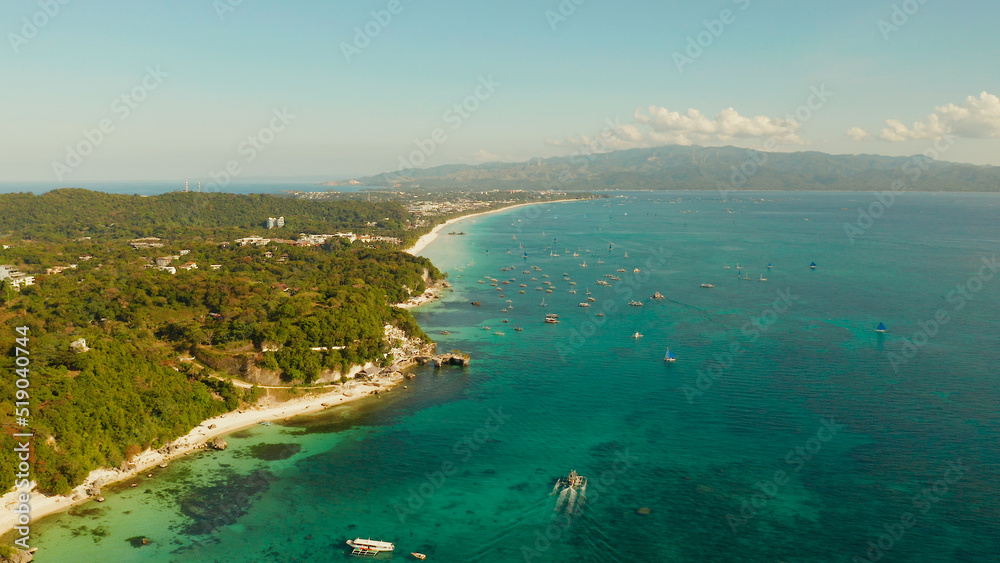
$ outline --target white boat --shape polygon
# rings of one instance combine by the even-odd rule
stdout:
[[[642,337],[643,336],[640,332],[636,331],[633,335],[633,338],[638,339]]]
[[[664,357],[664,361],[671,362],[675,362],[676,358],[675,354],[671,352],[669,348],[668,348],[666,352]]]
[[[347,545],[353,548],[352,554],[361,555],[374,555],[380,552],[387,551],[394,551],[395,547],[393,543],[376,540],[357,538],[353,540],[347,540]]]

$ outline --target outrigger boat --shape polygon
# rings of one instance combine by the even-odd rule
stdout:
[[[394,551],[395,547],[393,543],[369,539],[357,538],[353,540],[347,540],[347,545],[353,548],[352,555],[356,555],[366,557],[373,557],[379,553],[385,551]]]
[[[558,482],[560,486],[571,488],[578,488],[585,487],[587,483],[587,478],[577,474],[576,470],[571,470],[568,476],[559,478]]]

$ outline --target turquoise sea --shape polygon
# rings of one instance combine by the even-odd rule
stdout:
[[[33,524],[39,562],[168,561],[265,562],[339,561],[351,558],[343,541],[359,536],[396,542],[397,551],[375,559],[407,561],[414,550],[437,562],[676,562],[1000,562],[1000,261],[1000,195],[903,193],[885,210],[870,193],[743,193],[723,201],[716,192],[614,192],[609,199],[530,206],[466,220],[450,229],[467,235],[439,237],[424,253],[450,275],[455,290],[415,313],[422,327],[439,341],[441,350],[461,349],[474,357],[469,368],[421,369],[407,387],[286,424],[251,428],[228,437],[230,449],[173,462],[154,476],[104,492],[108,502],[85,505]],[[560,491],[555,481],[574,469],[588,478],[586,490]],[[850,240],[843,225],[856,224],[859,206],[879,214]],[[547,313],[559,314],[559,324],[542,323]],[[668,346],[678,361],[662,360]]]

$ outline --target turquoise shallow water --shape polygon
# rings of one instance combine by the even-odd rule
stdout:
[[[447,350],[458,347],[475,358],[468,369],[421,370],[408,387],[282,426],[257,427],[229,437],[230,450],[172,463],[162,474],[105,496],[109,500],[35,523],[39,561],[315,561],[348,559],[343,540],[360,535],[396,542],[398,551],[378,559],[408,560],[410,550],[428,554],[428,561],[906,561],[1000,561],[1000,443],[997,334],[1000,323],[1000,278],[983,265],[1000,247],[1000,196],[963,194],[906,194],[852,244],[842,226],[875,199],[869,194],[759,193],[721,202],[715,193],[618,193],[613,199],[531,206],[456,224],[467,236],[442,236],[425,253],[450,275],[455,291],[417,312],[418,321]],[[572,468],[590,478],[585,495],[558,494],[553,484]],[[134,548],[127,539],[145,535],[154,543]],[[673,365],[661,360],[667,346],[679,356]],[[556,326],[541,322],[547,312],[561,315]],[[890,328],[884,335],[873,331],[880,320]],[[736,280],[738,263],[751,280]],[[580,308],[588,290],[597,301]]]

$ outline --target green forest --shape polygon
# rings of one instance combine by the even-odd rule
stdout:
[[[66,493],[96,467],[118,465],[147,447],[158,447],[188,432],[202,420],[257,400],[259,389],[240,389],[210,374],[217,363],[251,364],[274,372],[290,384],[310,383],[325,371],[343,371],[353,364],[386,361],[383,327],[389,323],[426,340],[410,313],[392,306],[420,293],[443,276],[428,260],[393,249],[335,238],[318,247],[276,243],[240,246],[232,239],[258,233],[275,239],[296,237],[263,227],[267,216],[285,216],[287,232],[324,233],[347,230],[412,239],[406,211],[397,203],[312,202],[258,195],[205,194],[208,205],[191,208],[192,193],[147,197],[113,195],[77,190],[61,190],[43,195],[0,194],[0,263],[35,276],[35,285],[15,290],[8,281],[0,282],[0,394],[3,400],[0,464],[13,467],[15,375],[16,326],[29,326],[31,428],[34,433],[34,477],[44,492]],[[163,247],[134,249],[128,239],[158,236]],[[154,259],[171,255],[175,274],[152,267]],[[11,489],[14,475],[0,474],[0,489]],[[70,343],[83,338],[90,350],[71,349]],[[180,357],[195,356],[206,369]],[[67,269],[46,275],[54,266]]]
[[[419,234],[406,229],[411,220],[405,208],[395,202],[369,203],[353,200],[314,202],[294,198],[260,194],[241,195],[228,193],[173,192],[155,196],[141,196],[113,194],[68,188],[51,191],[37,196],[30,193],[0,194],[0,234],[11,233],[26,240],[57,241],[88,236],[112,239],[128,239],[146,237],[201,239],[216,237],[222,240],[251,235],[266,235],[271,238],[293,239],[299,233],[322,233],[334,230],[397,237],[407,242],[415,241]],[[266,229],[266,218],[284,216],[287,222],[283,228]]]

